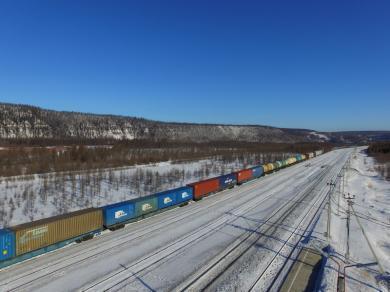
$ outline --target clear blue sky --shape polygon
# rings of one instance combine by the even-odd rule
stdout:
[[[296,127],[325,130],[390,130],[390,0],[360,1],[325,0],[307,1],[229,1],[225,0],[165,1],[78,1],[34,1],[0,0],[0,102],[31,104],[51,109],[127,115],[170,121],[246,124],[262,124],[283,127]]]

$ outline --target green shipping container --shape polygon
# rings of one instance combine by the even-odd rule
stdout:
[[[137,201],[135,203],[135,211],[136,217],[137,217],[156,211],[158,207],[158,201],[157,197],[144,197],[146,198],[141,198]]]

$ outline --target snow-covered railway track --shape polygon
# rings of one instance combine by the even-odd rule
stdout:
[[[274,255],[267,266],[266,270],[263,270],[251,286],[249,291],[268,291],[273,290],[277,291],[282,283],[281,274],[283,270],[294,253],[299,253],[300,248],[299,244],[304,237],[308,232],[314,221],[318,217],[326,202],[327,194],[325,191],[321,196],[319,196],[309,209],[299,221],[287,239]],[[268,275],[274,275],[271,277]]]
[[[186,282],[175,288],[179,291],[194,290],[207,290],[214,286],[215,282],[224,276],[225,272],[239,261],[242,256],[253,248],[262,237],[272,236],[274,229],[278,228],[289,215],[307,198],[316,186],[318,182],[326,176],[327,172],[326,169],[320,173],[308,187],[297,195],[298,198],[287,202],[279,208],[266,220],[255,229],[248,232],[246,236],[236,242],[227,250],[214,259],[209,265],[199,272]],[[255,286],[254,282],[251,286]]]
[[[180,221],[204,211],[231,199],[237,195],[233,192],[226,191],[219,199],[205,206],[201,206],[195,203],[185,213],[175,216],[170,216],[167,221],[163,220],[154,224],[148,225],[148,229],[143,229],[137,230],[131,233],[117,236],[114,244],[107,245],[111,238],[103,239],[99,245],[88,247],[84,250],[62,257],[58,260],[50,262],[46,265],[42,265],[38,268],[30,270],[26,273],[20,273],[15,277],[9,278],[4,282],[0,282],[0,287],[8,287],[9,291],[15,291],[31,284],[32,282],[40,280],[44,277],[50,277],[55,274],[62,273],[65,269],[69,269],[82,263],[97,257],[109,256],[114,251],[136,240],[143,239],[163,227],[169,224],[176,224]],[[244,212],[254,208],[272,196],[273,192],[278,191],[277,185],[282,181],[286,181],[285,177],[280,177],[279,179],[271,182],[263,192],[265,194],[270,193],[257,198],[261,201],[254,205],[255,201],[251,202],[252,207],[243,211]],[[258,189],[258,185],[247,184],[240,187],[245,192],[249,192]],[[208,223],[197,228],[200,230],[210,227],[212,223]],[[21,280],[22,284],[13,286],[13,284]],[[229,210],[231,213],[235,207]],[[33,262],[39,258],[30,260]],[[65,248],[64,251],[66,251],[70,248]],[[295,179],[290,178],[291,182]],[[152,219],[152,217],[145,220]],[[32,279],[28,280],[30,276]]]
[[[133,237],[129,239],[124,236],[125,241],[121,242],[119,239],[114,246],[107,247],[105,244],[104,249],[100,250],[98,247],[84,251],[67,259],[63,259],[55,264],[46,267],[46,273],[41,269],[19,277],[12,281],[16,283],[18,279],[23,279],[23,283],[8,290],[9,291],[17,291],[31,285],[33,282],[41,280],[45,277],[51,277],[59,273],[63,273],[65,269],[70,269],[88,260],[98,257],[109,256],[109,253],[114,252],[112,248],[120,248],[134,240],[142,238],[144,235],[152,233],[155,229],[151,230],[145,231],[140,236],[137,232]],[[168,252],[164,257],[166,258],[174,253],[169,253],[169,251],[175,244],[180,244],[180,247],[176,251],[183,247],[193,244],[198,240],[202,239],[215,230],[235,219],[238,215],[243,214],[248,211],[255,208],[271,197],[280,187],[275,187],[273,183],[266,191],[268,194],[264,196],[258,197],[256,201],[252,201],[242,206],[239,210],[235,210],[234,215],[229,215],[229,212],[225,217],[220,217],[217,221],[207,223],[201,226],[196,230],[175,242],[138,261],[130,267],[126,267],[126,269],[133,268],[140,263],[162,254]],[[81,290],[86,290],[92,288],[96,289],[97,284],[93,284],[89,287]],[[198,212],[190,212],[191,214],[185,213],[186,217],[193,215]],[[120,271],[113,273],[116,275],[123,272],[122,268]],[[5,283],[9,288],[12,282],[11,281]],[[154,259],[153,264],[163,259]],[[198,234],[207,229],[207,232],[200,235]],[[253,187],[251,188],[246,188],[246,191],[251,191]],[[42,273],[42,275],[33,275],[38,272]],[[33,279],[28,280],[28,276],[33,276]],[[107,277],[112,279],[112,276]],[[164,225],[168,223],[165,221]]]
[[[321,173],[327,173],[326,169],[319,168],[324,164],[336,164],[341,155],[326,154],[313,160],[310,167],[305,167],[304,163],[282,170],[277,173],[210,197],[186,207],[162,213],[130,225],[124,229],[105,234],[85,243],[71,246],[19,264],[4,270],[0,275],[0,290],[9,291],[23,291],[40,290],[44,291],[63,290],[90,290],[95,291],[110,288],[114,290],[136,286],[141,282],[140,278],[149,278],[154,272],[158,274],[167,268],[171,270],[172,265],[178,258],[191,257],[192,250],[198,253],[201,249],[199,245],[203,244],[202,249],[210,255],[202,256],[204,265],[223,249],[217,235],[229,231],[228,227],[236,225],[238,219],[246,217],[246,213],[258,214],[260,220],[265,220],[278,209],[297,200],[301,193],[300,188],[305,188],[310,185],[309,181],[316,181]],[[166,284],[163,278],[156,287],[166,287],[158,290],[171,290],[199,269],[191,263],[192,271],[181,271],[180,276]],[[226,245],[245,236],[247,232],[238,230],[231,241],[226,241]],[[210,249],[203,246],[210,243]],[[218,245],[214,250],[211,246]],[[175,226],[173,230],[168,226]]]
[[[123,266],[123,269],[121,269],[103,279],[82,288],[81,291],[98,290],[96,291],[108,290],[119,286],[125,282],[130,281],[140,273],[153,266],[174,256],[178,253],[182,251],[183,248],[187,248],[210,235],[211,233],[215,232],[224,226],[232,223],[239,216],[241,216],[254,209],[272,197],[276,191],[280,191],[281,187],[270,188],[269,193],[265,196],[259,197],[252,201],[248,202],[240,207],[239,209],[231,210],[225,215],[221,217],[216,221],[201,226],[194,232],[190,234],[144,258],[128,266]],[[283,208],[286,205],[282,205],[276,212]],[[132,275],[128,275],[128,270],[132,271]]]
[[[91,290],[97,290],[99,291],[104,290],[104,291],[113,289],[114,290],[119,290],[125,286],[138,277],[143,275],[142,273],[155,265],[160,264],[160,265],[170,257],[175,256],[184,247],[189,247],[189,245],[194,245],[198,241],[204,238],[203,236],[198,238],[190,243],[183,244],[180,248],[171,251],[165,255],[151,260],[151,258],[149,257],[142,260],[144,264],[140,269],[138,265],[139,262],[133,265],[125,266],[118,272],[108,276],[108,277],[82,289],[82,291]],[[279,207],[261,226],[265,225],[275,216],[283,210],[285,210],[287,205],[292,202],[287,202]],[[256,208],[257,206],[265,201],[265,199],[269,198],[273,194],[269,195],[258,203],[254,201],[250,202],[253,206],[245,210],[240,211],[240,213],[244,214],[251,210]],[[207,232],[206,236],[218,229],[220,226],[230,224],[231,222],[227,221],[215,228]],[[316,182],[318,179],[318,177],[322,177],[326,175],[327,171],[325,170],[312,179]],[[253,231],[248,231],[241,237],[245,238],[253,233]],[[280,187],[275,187],[274,192],[280,191]],[[235,214],[231,221],[235,220],[238,214]],[[165,248],[162,252],[166,252]],[[295,196],[298,197],[300,193]],[[292,200],[293,203],[296,200]]]

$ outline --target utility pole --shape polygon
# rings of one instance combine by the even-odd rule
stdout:
[[[346,176],[345,171],[345,164],[343,167],[342,183],[342,192],[343,196],[345,192],[345,174]]]
[[[340,178],[344,176],[340,173],[338,175],[339,178],[338,183],[339,181],[338,190],[338,199],[337,212],[337,216],[340,216],[340,198],[342,193],[341,190],[341,186],[342,182],[341,182]]]
[[[330,188],[328,194],[328,212],[327,229],[327,236],[329,242],[331,238],[330,232],[331,228],[331,200],[332,186],[335,186],[335,183],[334,183],[331,181],[326,184],[329,185]]]
[[[348,206],[347,213],[347,243],[346,260],[347,264],[349,260],[349,245],[350,227],[350,216],[351,212],[350,209],[352,208],[353,202],[352,200],[355,198],[355,195],[351,196],[349,192],[348,195],[345,195],[344,193],[344,197],[347,201]]]

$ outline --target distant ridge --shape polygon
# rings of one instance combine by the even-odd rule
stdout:
[[[200,142],[221,141],[266,142],[275,143],[320,142],[334,142],[353,143],[357,141],[363,142],[377,137],[390,138],[390,132],[351,132],[323,133],[312,130],[302,129],[285,129],[267,126],[255,125],[237,125],[203,124],[168,122],[162,122],[133,117],[48,110],[33,106],[27,105],[0,103],[0,139],[86,139],[90,140],[97,139],[132,140],[138,139]]]

